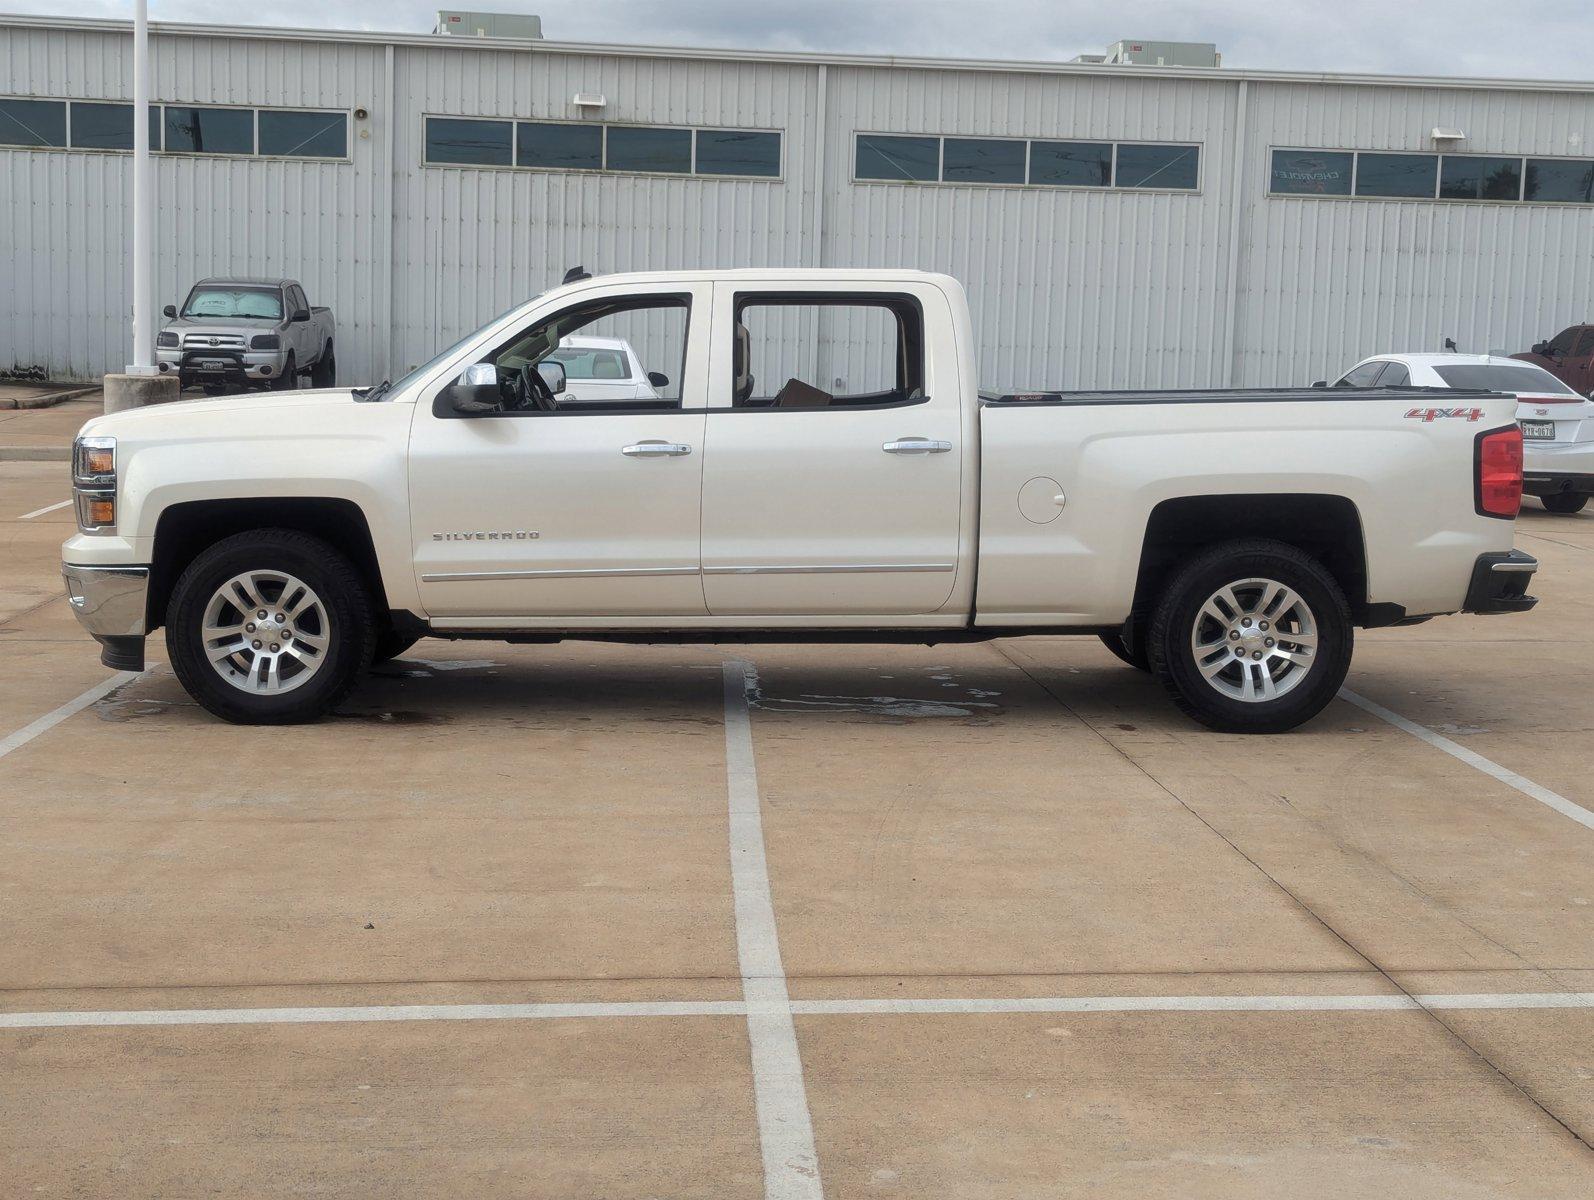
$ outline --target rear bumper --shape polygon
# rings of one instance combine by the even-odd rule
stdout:
[[[1481,554],[1475,563],[1463,609],[1467,613],[1490,614],[1528,611],[1538,603],[1537,598],[1525,593],[1538,564],[1535,558],[1519,550]]]
[[[1594,473],[1561,472],[1552,470],[1524,470],[1523,486],[1524,494],[1541,497],[1565,493],[1580,494],[1594,494]]]
[[[1524,492],[1536,496],[1553,495],[1563,492],[1594,493],[1594,441],[1568,442],[1549,442],[1529,439],[1524,441]]]
[[[106,666],[121,670],[139,670],[143,668],[147,601],[150,570],[147,566],[89,566],[67,563],[62,566],[69,602],[79,622],[102,646],[101,660]]]

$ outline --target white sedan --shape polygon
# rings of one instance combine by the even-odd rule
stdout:
[[[645,372],[632,345],[626,339],[594,336],[571,336],[562,338],[557,349],[548,356],[548,360],[559,362],[565,371],[566,391],[558,398],[562,404],[570,401],[606,403],[661,399],[657,388],[668,386],[668,379],[659,372]]]
[[[1497,391],[1514,394],[1518,400],[1517,418],[1524,435],[1524,493],[1538,497],[1545,508],[1552,513],[1573,514],[1583,509],[1594,492],[1594,403],[1536,365],[1498,356],[1453,353],[1383,354],[1363,360],[1332,384],[1336,387],[1382,387],[1405,386]]]

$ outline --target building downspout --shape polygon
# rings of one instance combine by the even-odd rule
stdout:
[[[824,210],[827,183],[826,174],[828,67],[821,62],[818,67],[812,141],[813,177],[812,189],[813,207],[810,216],[810,266],[823,267]]]
[[[1241,79],[1238,84],[1235,130],[1230,149],[1232,163],[1227,268],[1228,291],[1223,334],[1223,387],[1235,387],[1240,373],[1238,352],[1241,249],[1246,227],[1245,178],[1249,79]]]
[[[384,362],[372,370],[372,377],[393,378],[403,372],[395,357],[394,307],[393,302],[395,195],[398,184],[398,173],[394,170],[395,136],[397,109],[395,47],[390,41],[385,47],[386,108],[383,114],[383,170],[386,176],[383,189],[385,211],[378,232],[382,278],[377,292],[382,298]]]

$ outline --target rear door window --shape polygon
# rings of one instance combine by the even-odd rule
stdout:
[[[1411,383],[1409,370],[1403,363],[1389,362],[1384,371],[1377,379],[1377,386],[1384,387],[1396,387],[1407,386]]]
[[[925,400],[922,319],[917,301],[901,296],[737,293],[733,337],[733,408],[853,408],[921,402]]]

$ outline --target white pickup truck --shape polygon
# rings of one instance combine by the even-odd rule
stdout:
[[[73,466],[80,531],[62,547],[69,598],[111,667],[140,669],[146,635],[163,625],[173,670],[200,704],[230,722],[279,723],[315,719],[340,701],[373,659],[396,655],[420,636],[511,640],[954,642],[1030,633],[1099,635],[1126,661],[1154,672],[1181,710],[1215,729],[1282,732],[1320,712],[1343,682],[1355,628],[1408,623],[1447,613],[1524,611],[1535,560],[1512,547],[1523,478],[1514,397],[1452,390],[1378,389],[980,394],[966,295],[954,278],[908,270],[787,270],[584,276],[528,301],[389,385],[173,404],[93,419],[78,436]],[[570,399],[553,351],[581,331],[626,338],[650,365],[678,364],[676,392],[623,404]]]

